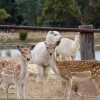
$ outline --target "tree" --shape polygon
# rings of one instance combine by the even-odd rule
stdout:
[[[7,13],[5,9],[0,9],[0,22],[1,22],[11,16],[10,15],[10,14]]]
[[[99,18],[100,12],[99,14],[100,10],[99,8],[100,6],[100,0],[46,0],[45,5],[43,9],[42,14],[40,18],[40,22],[42,22],[47,25],[58,26],[65,26],[63,27],[67,26],[67,28],[70,24],[71,27],[80,24],[89,24],[94,23],[94,21],[96,22],[97,21],[96,18],[98,18],[99,20],[100,16]]]
[[[5,20],[4,21],[5,24],[15,24],[16,22],[16,7],[15,0],[0,0],[0,7],[1,9],[5,9],[10,15],[10,17],[9,17]]]
[[[44,2],[43,1],[45,0],[16,0],[17,8],[17,10],[18,16],[22,16],[23,20],[21,24],[28,25],[35,25],[39,24],[37,23],[38,21],[37,20],[39,19],[37,19],[41,12],[41,8]]]
[[[92,7],[94,8],[93,20],[92,24],[93,22],[95,26],[99,28],[100,28],[100,0],[96,1],[98,0],[92,0],[96,3],[93,4],[96,4]]]
[[[44,24],[48,25],[49,24],[53,26],[69,26],[67,25],[71,26],[72,23],[74,26],[75,21],[77,24],[75,17],[74,17],[76,12],[75,8],[76,10],[75,4],[75,0],[46,0],[42,13],[41,17],[40,18],[41,23],[42,22],[46,22]]]
[[[94,18],[97,17],[100,11],[100,9],[97,8],[100,8],[100,0],[76,0],[76,7],[78,12],[76,18],[79,19],[80,23],[83,24],[89,24],[94,23],[92,22],[96,19]]]

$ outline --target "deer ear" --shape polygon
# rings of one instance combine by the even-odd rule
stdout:
[[[57,41],[56,44],[57,47],[59,45],[61,41]]]
[[[51,31],[51,34],[53,34],[53,31]]]
[[[21,46],[19,45],[17,45],[17,49],[20,50],[21,48]]]
[[[36,44],[33,44],[30,49],[30,50],[34,50],[32,49],[34,48]]]
[[[56,46],[58,46],[60,44],[61,40],[61,37],[60,40],[56,42]]]
[[[45,42],[44,42],[46,46],[47,44],[46,40]]]

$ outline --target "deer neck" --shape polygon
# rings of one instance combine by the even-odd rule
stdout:
[[[21,70],[20,75],[21,79],[25,79],[27,76],[27,72],[28,68],[27,70],[28,65],[27,61],[23,59],[22,58],[21,66]]]
[[[57,67],[56,61],[54,53],[53,53],[51,57],[50,55],[50,64],[52,67],[53,71],[57,74],[59,74],[59,69]]]

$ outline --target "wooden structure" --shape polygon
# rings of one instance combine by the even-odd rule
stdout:
[[[93,32],[89,32],[88,34],[85,32],[80,32],[80,47],[81,59],[84,60],[88,60],[95,59],[95,55],[94,46],[94,36]],[[93,25],[82,25],[78,27],[81,29],[93,29]]]

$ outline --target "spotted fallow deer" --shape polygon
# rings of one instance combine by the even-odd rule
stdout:
[[[100,62],[98,61],[92,60],[88,60],[72,61],[57,61],[55,58],[54,53],[51,57],[51,64],[52,68],[55,72],[55,73],[61,77],[62,79],[67,81],[66,84],[67,82],[66,87],[66,91],[65,100],[70,100],[70,93],[72,88],[72,84],[73,80],[77,82],[83,82],[89,80],[87,79],[92,79],[95,83],[96,86],[98,90],[99,93],[100,91]],[[85,75],[84,73],[89,73],[88,75],[84,76],[83,77],[83,73]],[[99,94],[98,97],[99,99],[97,100],[100,100],[100,98]]]
[[[17,98],[18,100],[21,99],[25,99],[25,84],[27,79],[28,73],[27,69],[28,70],[27,66],[28,68],[28,63],[27,63],[31,58],[31,48],[32,50],[34,46],[33,46],[30,48],[28,48],[21,46],[18,45],[17,47],[21,54],[21,59],[22,59],[21,63],[18,62],[12,59],[0,58],[0,83],[4,82],[5,86],[5,87],[7,98],[8,100],[8,90],[10,85],[14,85],[16,86],[17,94]]]

